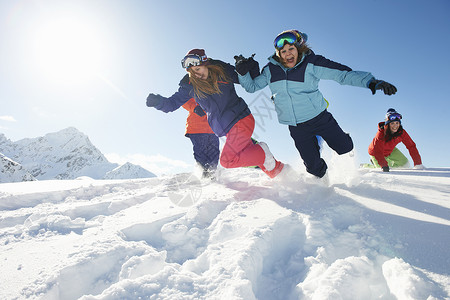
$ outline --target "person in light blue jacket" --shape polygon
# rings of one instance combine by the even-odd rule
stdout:
[[[247,60],[236,61],[236,70],[239,75],[239,81],[246,91],[252,93],[269,85],[277,114],[279,122],[288,126],[291,135],[306,167],[307,172],[321,178],[326,174],[327,165],[320,155],[320,149],[316,136],[321,136],[328,146],[341,155],[350,152],[353,148],[353,142],[350,136],[342,130],[332,115],[327,110],[327,103],[318,87],[320,79],[333,80],[341,84],[369,88],[374,95],[377,90],[382,90],[387,95],[392,95],[396,93],[396,87],[389,83],[381,80],[376,80],[370,72],[354,71],[349,67],[330,60],[313,52],[306,43],[307,35],[296,30],[287,30],[279,34],[274,40],[275,54],[269,57],[269,63],[263,67],[261,74],[253,79],[249,73],[250,66]]]

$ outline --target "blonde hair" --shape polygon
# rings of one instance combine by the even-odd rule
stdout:
[[[194,72],[192,69],[188,69],[191,84],[192,84],[194,89],[194,93],[200,98],[205,98],[209,95],[216,94],[220,94],[222,93],[219,88],[218,81],[227,82],[231,81],[229,77],[226,73],[224,68],[222,66],[209,63],[204,66],[208,68],[208,76],[206,80],[202,80],[196,77]]]

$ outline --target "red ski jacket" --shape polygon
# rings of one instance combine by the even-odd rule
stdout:
[[[188,111],[188,116],[186,122],[186,128],[185,135],[187,136],[190,134],[207,133],[214,134],[214,133],[208,123],[207,115],[200,116],[194,112],[195,107],[198,106],[197,102],[192,98],[185,103],[182,107]]]
[[[407,132],[403,128],[399,128],[399,135],[394,136],[394,137],[386,143],[385,137],[384,122],[380,122],[378,131],[375,137],[372,142],[369,146],[368,150],[369,154],[375,157],[381,167],[388,166],[387,162],[385,158],[391,154],[396,145],[401,142],[405,145],[409,152],[414,163],[414,165],[418,165],[422,164],[421,157],[416,147],[416,145]]]

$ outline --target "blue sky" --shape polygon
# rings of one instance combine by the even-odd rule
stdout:
[[[188,1],[112,1],[108,0],[54,1],[0,1],[0,132],[13,141],[40,136],[72,126],[85,133],[98,148],[112,160],[140,163],[154,173],[185,171],[193,167],[191,142],[183,135],[187,112],[183,109],[167,114],[145,107],[145,100],[149,92],[170,96],[177,90],[179,81],[185,73],[179,62],[189,49],[204,48],[209,57],[233,63],[236,53],[248,56],[254,53],[262,68],[273,53],[273,39],[281,31],[295,28],[309,35],[308,43],[315,52],[357,70],[370,71],[376,77],[396,85],[398,93],[390,97],[378,92],[374,97],[368,89],[340,85],[331,81],[322,81],[319,88],[330,103],[329,109],[343,129],[351,134],[359,162],[368,162],[367,148],[388,108],[393,107],[403,114],[403,125],[416,143],[425,167],[450,167],[450,158],[446,154],[450,146],[446,131],[450,124],[449,86],[450,4],[447,0],[415,1],[376,0],[360,1],[256,1],[212,1],[205,5],[197,5]],[[276,157],[291,164],[302,164],[285,125],[279,124],[269,98],[269,88],[253,94],[246,93],[241,87],[237,87],[238,94],[249,104],[257,123],[254,136],[267,142]],[[400,150],[410,158],[406,149],[400,145]]]

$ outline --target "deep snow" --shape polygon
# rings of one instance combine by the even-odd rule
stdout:
[[[330,164],[328,185],[320,184],[298,169],[272,181],[257,169],[220,170],[216,183],[199,180],[194,174],[179,174],[147,179],[123,180],[93,180],[88,178],[0,184],[0,299],[296,299],[450,299],[450,167],[421,170],[394,170],[390,173],[348,167],[352,157],[333,158]]]

